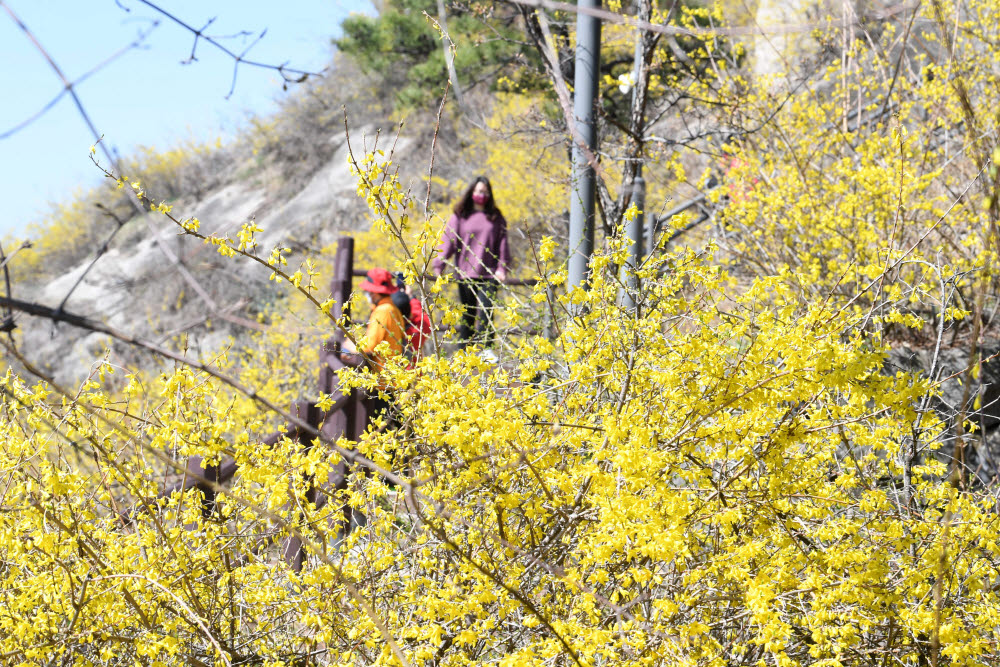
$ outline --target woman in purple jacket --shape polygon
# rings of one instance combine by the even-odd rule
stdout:
[[[479,176],[469,186],[463,196],[454,207],[454,212],[447,224],[439,254],[433,265],[434,275],[440,275],[446,262],[451,262],[458,275],[459,298],[464,310],[463,320],[458,333],[463,348],[470,343],[474,331],[477,341],[488,347],[492,346],[495,336],[492,314],[498,283],[505,280],[511,263],[507,237],[507,223],[495,203],[490,182],[485,176]]]

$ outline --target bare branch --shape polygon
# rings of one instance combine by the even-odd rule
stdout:
[[[241,64],[259,68],[272,70],[278,72],[286,82],[292,82],[296,83],[304,81],[307,77],[321,76],[322,72],[315,72],[286,67],[286,64],[278,65],[244,59],[245,54],[264,36],[265,30],[256,41],[242,53],[238,55],[212,37],[203,32],[215,19],[210,20],[200,31],[156,4],[147,0],[135,0],[157,12],[195,35],[195,46],[198,39],[204,40],[233,59],[237,67]],[[194,59],[194,48],[193,46],[191,59]]]

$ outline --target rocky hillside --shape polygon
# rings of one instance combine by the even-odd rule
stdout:
[[[94,190],[79,201],[60,206],[49,221],[32,231],[35,247],[11,261],[14,297],[81,315],[146,340],[164,342],[184,333],[183,344],[188,354],[206,354],[262,324],[266,310],[287,297],[288,289],[269,280],[269,272],[251,261],[220,257],[214,248],[182,234],[176,224],[158,212],[135,216],[120,193],[110,187]],[[324,253],[341,234],[364,232],[370,225],[366,206],[356,195],[356,179],[350,172],[343,106],[347,106],[351,146],[356,153],[372,146],[377,133],[380,147],[387,146],[398,124],[373,100],[369,82],[346,62],[329,77],[294,92],[274,118],[254,121],[234,145],[198,149],[164,169],[165,157],[128,160],[118,166],[129,178],[139,180],[151,199],[167,201],[178,218],[198,218],[205,234],[234,235],[245,222],[253,220],[260,229],[259,252],[266,256],[275,245],[289,248],[289,263],[310,258],[324,270]],[[27,358],[62,383],[78,385],[110,347],[112,363],[149,365],[155,361],[101,335],[15,313],[17,345]],[[403,166],[402,181],[424,193],[433,119],[416,113],[394,142],[395,163]],[[443,130],[437,138],[439,151],[451,151],[453,133]],[[336,106],[337,112],[319,113]]]

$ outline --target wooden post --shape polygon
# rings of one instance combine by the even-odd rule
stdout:
[[[353,237],[345,235],[339,239],[333,280],[331,282],[331,295],[335,300],[333,313],[335,317],[350,316],[350,306],[349,301],[353,287],[353,275],[354,241]]]
[[[354,251],[354,238],[349,236],[342,236],[339,240],[335,259],[334,276],[331,282],[331,297],[333,301],[332,315],[336,320],[350,315],[350,300],[353,284],[352,274]],[[328,394],[333,394],[336,383],[335,371],[343,366],[332,352],[345,342],[343,331],[337,328],[330,339],[323,346],[320,352],[319,391]]]
[[[309,406],[309,423],[318,428],[324,436],[334,441],[343,436],[353,438],[357,416],[358,392],[353,390],[345,396],[339,389],[336,372],[345,366],[334,352],[340,348],[345,339],[343,331],[337,328],[321,348],[318,381],[318,391],[333,396],[337,407],[328,414],[320,414],[314,405]],[[331,314],[337,319],[350,316],[350,300],[353,284],[354,238],[346,235],[339,239],[335,260],[334,274],[330,287],[333,304]],[[286,559],[295,571],[300,571],[304,560],[304,553],[300,540],[291,536],[286,543],[284,553]],[[339,490],[345,489],[350,471],[346,461],[341,461],[324,481],[326,486]],[[325,504],[325,500],[317,497],[317,489],[313,486],[307,494],[307,500],[318,505]],[[350,530],[351,507],[345,506],[344,533]]]
[[[339,241],[333,279],[331,283],[331,296],[334,300],[333,314],[338,318],[350,315],[350,299],[353,287],[353,278],[358,272],[354,267],[354,238],[349,236],[342,236]],[[356,441],[367,424],[367,409],[363,391],[355,389],[348,394],[348,401],[341,410],[327,416],[323,426],[323,434],[335,440],[341,436]],[[320,372],[320,390],[337,398],[343,395],[335,389],[336,382],[335,372],[344,366],[337,356],[328,352],[344,342],[343,332],[338,329],[321,351],[322,366]],[[328,483],[334,490],[346,490],[351,469],[346,461],[341,461],[331,474]],[[350,531],[353,522],[364,525],[365,517],[345,504],[344,509],[344,534]]]

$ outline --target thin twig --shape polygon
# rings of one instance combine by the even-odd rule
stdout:
[[[203,30],[210,25],[212,20],[200,31],[156,4],[147,0],[135,0],[150,8],[195,35],[196,43],[198,39],[204,40],[236,61],[237,65],[242,64],[254,67],[272,70],[281,74],[284,80],[289,83],[299,83],[305,81],[308,77],[321,76],[325,69],[320,72],[315,72],[287,67],[285,64],[277,65],[245,59],[244,57],[249,48],[245,50],[243,54],[238,55],[217,41],[212,37],[204,34]],[[288,75],[299,75],[294,77]]]
[[[159,25],[159,21],[154,21],[149,29],[139,33],[135,40],[120,49],[99,63],[82,75],[62,88],[57,95],[36,112],[24,120],[0,134],[0,140],[6,139],[27,127],[42,117],[58,103],[69,91],[82,83],[96,73],[112,63],[122,56],[134,49],[138,48]]]

